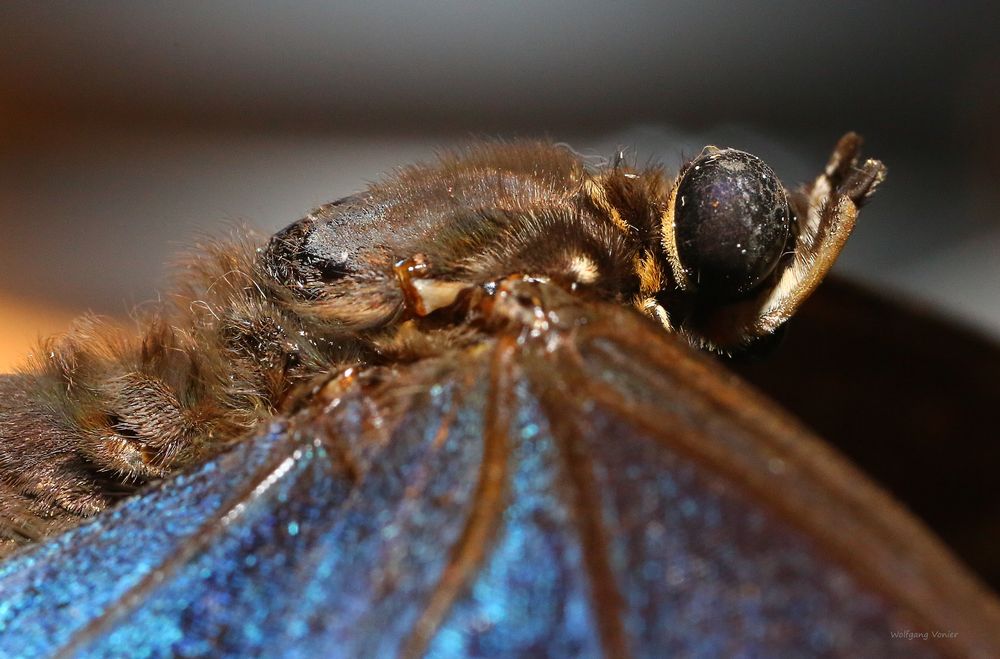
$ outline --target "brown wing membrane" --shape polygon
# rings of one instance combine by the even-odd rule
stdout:
[[[799,418],[892,492],[942,536],[994,589],[1000,589],[1000,485],[997,472],[1000,456],[995,410],[1000,409],[1000,345],[916,305],[874,293],[843,279],[828,278],[790,323],[780,348],[763,360],[728,364]]]
[[[477,654],[484,649],[532,652],[598,647],[606,656],[700,654],[721,655],[750,650],[764,655],[905,656],[993,656],[999,651],[1000,607],[913,518],[845,461],[724,370],[629,311],[603,305],[582,307],[551,287],[515,282],[492,302],[486,320],[512,319],[518,347],[507,337],[492,346],[491,407],[486,443],[505,446],[506,463],[494,467],[492,492],[505,491],[506,513],[493,516],[495,529],[469,527],[451,553],[453,559],[408,646],[414,655],[425,649]],[[578,608],[595,638],[574,629],[568,611]],[[525,550],[526,538],[563,548],[559,554]],[[562,611],[542,625],[530,604]],[[506,433],[498,431],[498,408],[510,419]],[[535,588],[555,580],[543,598]],[[503,616],[496,618],[497,598],[504,599]],[[499,570],[508,577],[498,584],[491,578]],[[486,551],[475,543],[491,541]],[[583,590],[585,602],[573,600]]]
[[[810,648],[810,636],[831,643],[812,648],[872,656],[930,650],[891,638],[894,631],[954,632],[939,648],[949,653],[994,656],[999,650],[1000,611],[995,600],[905,511],[839,457],[738,380],[628,314],[604,308],[592,316],[558,352],[560,368],[535,368],[533,379],[546,391],[551,414],[575,419],[574,451],[588,450],[596,470],[605,475],[597,490],[604,504],[605,537],[619,538],[631,528],[630,541],[608,549],[637,557],[619,572],[619,591],[639,604],[637,575],[653,574],[646,584],[645,607],[674,614],[672,622],[659,621],[647,615],[629,626],[635,639],[647,633],[648,647],[667,646],[701,622],[705,635],[727,636],[717,628],[731,623],[732,636],[716,650],[735,651],[756,635],[770,651]],[[691,557],[671,556],[671,541],[662,541],[663,555],[638,550],[652,535],[684,538]],[[790,643],[790,627],[813,607],[829,607],[798,631],[804,634]],[[666,496],[654,496],[658,482],[689,475]],[[755,621],[738,613],[746,603],[760,604]],[[688,604],[681,612],[661,604],[671,599]]]

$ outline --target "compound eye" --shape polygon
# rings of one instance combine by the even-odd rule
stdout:
[[[772,170],[760,159],[748,153],[732,149],[716,149],[708,147],[682,173],[673,200],[673,238],[676,254],[670,259],[683,271],[677,276],[684,289],[722,299],[733,299],[747,294],[772,273],[783,252],[789,234],[790,214],[784,189]]]

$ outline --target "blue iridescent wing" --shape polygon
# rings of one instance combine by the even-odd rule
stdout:
[[[914,656],[1000,654],[998,606],[917,523],[843,461],[726,372],[629,311],[606,305],[560,306],[545,332],[500,331],[473,347],[401,367],[373,369],[334,380],[312,395],[301,410],[201,468],[152,488],[107,514],[0,565],[0,655],[158,656],[173,655],[400,656]],[[912,632],[943,631],[944,637],[915,642]]]

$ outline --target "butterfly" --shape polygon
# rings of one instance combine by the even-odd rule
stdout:
[[[634,170],[620,158],[597,167],[564,148],[540,143],[485,144],[404,170],[359,194],[321,207],[261,244],[247,239],[207,247],[187,263],[169,304],[150,313],[137,340],[90,318],[42,347],[32,367],[0,383],[0,499],[7,545],[28,545],[0,564],[0,650],[11,655],[566,656],[756,656],[997,654],[1000,608],[975,580],[891,498],[706,352],[746,352],[762,346],[794,314],[828,271],[886,170],[877,160],[859,161],[860,138],[847,134],[813,183],[787,191],[763,160],[739,150],[708,147],[671,178],[657,168]]]

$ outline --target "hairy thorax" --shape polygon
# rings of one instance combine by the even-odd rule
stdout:
[[[695,345],[721,350],[741,349],[774,331],[820,281],[851,230],[858,208],[882,178],[882,166],[873,160],[855,169],[859,139],[849,135],[840,142],[825,172],[810,186],[787,193],[760,159],[734,150],[707,149],[672,181],[657,168],[634,170],[619,160],[599,168],[565,148],[539,143],[487,144],[403,170],[360,193],[320,207],[266,241],[247,233],[199,247],[181,265],[166,301],[137,313],[138,332],[127,332],[91,316],[81,319],[65,335],[43,342],[19,376],[0,378],[0,513],[0,542],[11,548],[104,509],[140,485],[205,459],[244,437],[255,425],[288,407],[313,379],[351,367],[374,367],[438,356],[483,340],[489,330],[478,325],[473,301],[493,294],[499,281],[516,278],[551,282],[575,296],[614,302],[632,308]],[[743,234],[762,244],[744,260]]]

